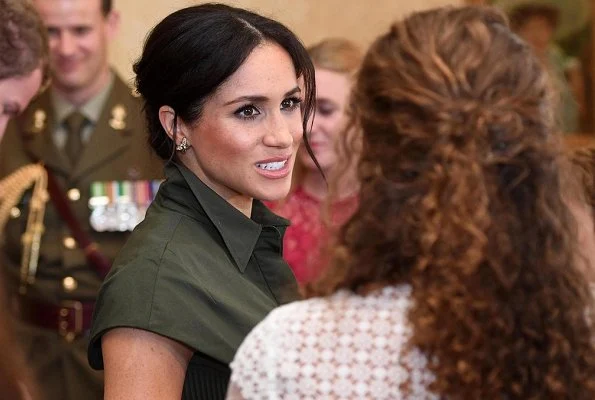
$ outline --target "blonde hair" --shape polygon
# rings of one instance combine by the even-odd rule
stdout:
[[[316,67],[339,73],[343,73],[351,75],[355,74],[362,60],[363,54],[359,47],[354,43],[346,39],[338,38],[328,38],[308,48],[308,52],[315,66]]]
[[[361,64],[363,57],[363,53],[357,44],[349,40],[341,38],[327,38],[307,48],[308,53],[316,69],[322,69],[337,73],[348,75],[350,78],[354,78]],[[292,191],[300,185],[303,179],[305,173],[305,169],[301,162],[297,162],[294,168],[292,187]],[[340,156],[346,149],[343,148],[337,149]],[[340,161],[338,165],[342,165]]]

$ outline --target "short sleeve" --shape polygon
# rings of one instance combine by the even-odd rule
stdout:
[[[168,283],[159,275],[163,266],[157,259],[140,257],[132,263],[118,269],[106,279],[100,291],[96,304],[88,354],[89,362],[93,368],[102,369],[103,365],[101,346],[101,338],[105,332],[113,328],[122,327],[136,328],[150,331],[183,342],[183,330],[180,325],[184,316],[176,314],[176,310],[187,309],[187,299],[180,298],[180,293],[171,286],[169,295],[165,296],[161,295]],[[172,313],[163,313],[158,310],[165,307],[171,307]],[[168,306],[159,303],[165,301]],[[161,299],[156,303],[155,298]]]
[[[202,257],[205,265],[198,265],[195,260],[181,259],[179,254],[188,254],[186,250],[180,251],[180,237],[163,230],[133,236],[122,250],[112,270],[101,287],[96,304],[87,359],[94,369],[103,369],[103,360],[101,346],[101,339],[104,333],[113,328],[124,327],[142,329],[173,339],[212,357],[225,362],[233,357],[233,346],[230,341],[235,340],[239,343],[242,338],[223,337],[221,320],[226,317],[218,315],[212,296],[205,286],[204,271],[213,270],[214,261],[210,261],[208,256]],[[177,230],[173,226],[170,231]]]

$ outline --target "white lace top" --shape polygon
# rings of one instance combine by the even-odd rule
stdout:
[[[406,345],[412,331],[407,320],[407,313],[410,306],[410,286],[403,285],[396,287],[388,287],[363,297],[344,290],[328,298],[320,298],[297,302],[276,309],[251,332],[240,347],[231,365],[232,375],[228,399],[264,400],[288,399],[438,399],[426,389],[433,379],[432,375],[426,368],[426,358],[421,352],[414,350],[406,351]]]

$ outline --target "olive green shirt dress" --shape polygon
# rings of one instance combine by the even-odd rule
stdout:
[[[88,356],[91,367],[103,369],[101,338],[107,330],[118,327],[130,327],[150,331],[181,342],[195,350],[187,370],[182,399],[224,399],[230,372],[228,367],[237,349],[248,332],[274,308],[298,298],[297,284],[291,270],[282,258],[282,240],[288,221],[271,213],[260,201],[254,200],[252,218],[248,218],[204,184],[190,171],[182,165],[171,163],[165,168],[167,180],[162,185],[144,220],[135,230],[117,258],[110,273],[101,287],[95,311]]]

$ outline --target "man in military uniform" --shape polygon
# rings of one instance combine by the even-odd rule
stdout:
[[[108,43],[116,33],[120,19],[108,0],[33,0],[48,30],[53,85],[26,109],[20,117],[10,123],[0,148],[0,179],[25,165],[40,161],[46,166],[56,185],[46,205],[43,231],[39,243],[22,235],[26,227],[31,192],[26,193],[16,207],[11,210],[11,217],[6,226],[0,262],[6,269],[14,290],[14,312],[18,320],[19,333],[43,395],[49,399],[101,399],[103,394],[102,376],[89,368],[86,358],[89,331],[94,301],[105,272],[91,255],[100,254],[109,266],[127,237],[126,227],[91,224],[91,187],[109,189],[100,193],[105,205],[126,197],[128,206],[141,198],[146,200],[153,180],[161,179],[162,164],[148,147],[139,101],[110,67],[107,58]],[[116,202],[111,217],[131,216]],[[139,189],[140,197],[129,190],[124,197],[118,190],[125,187]]]

